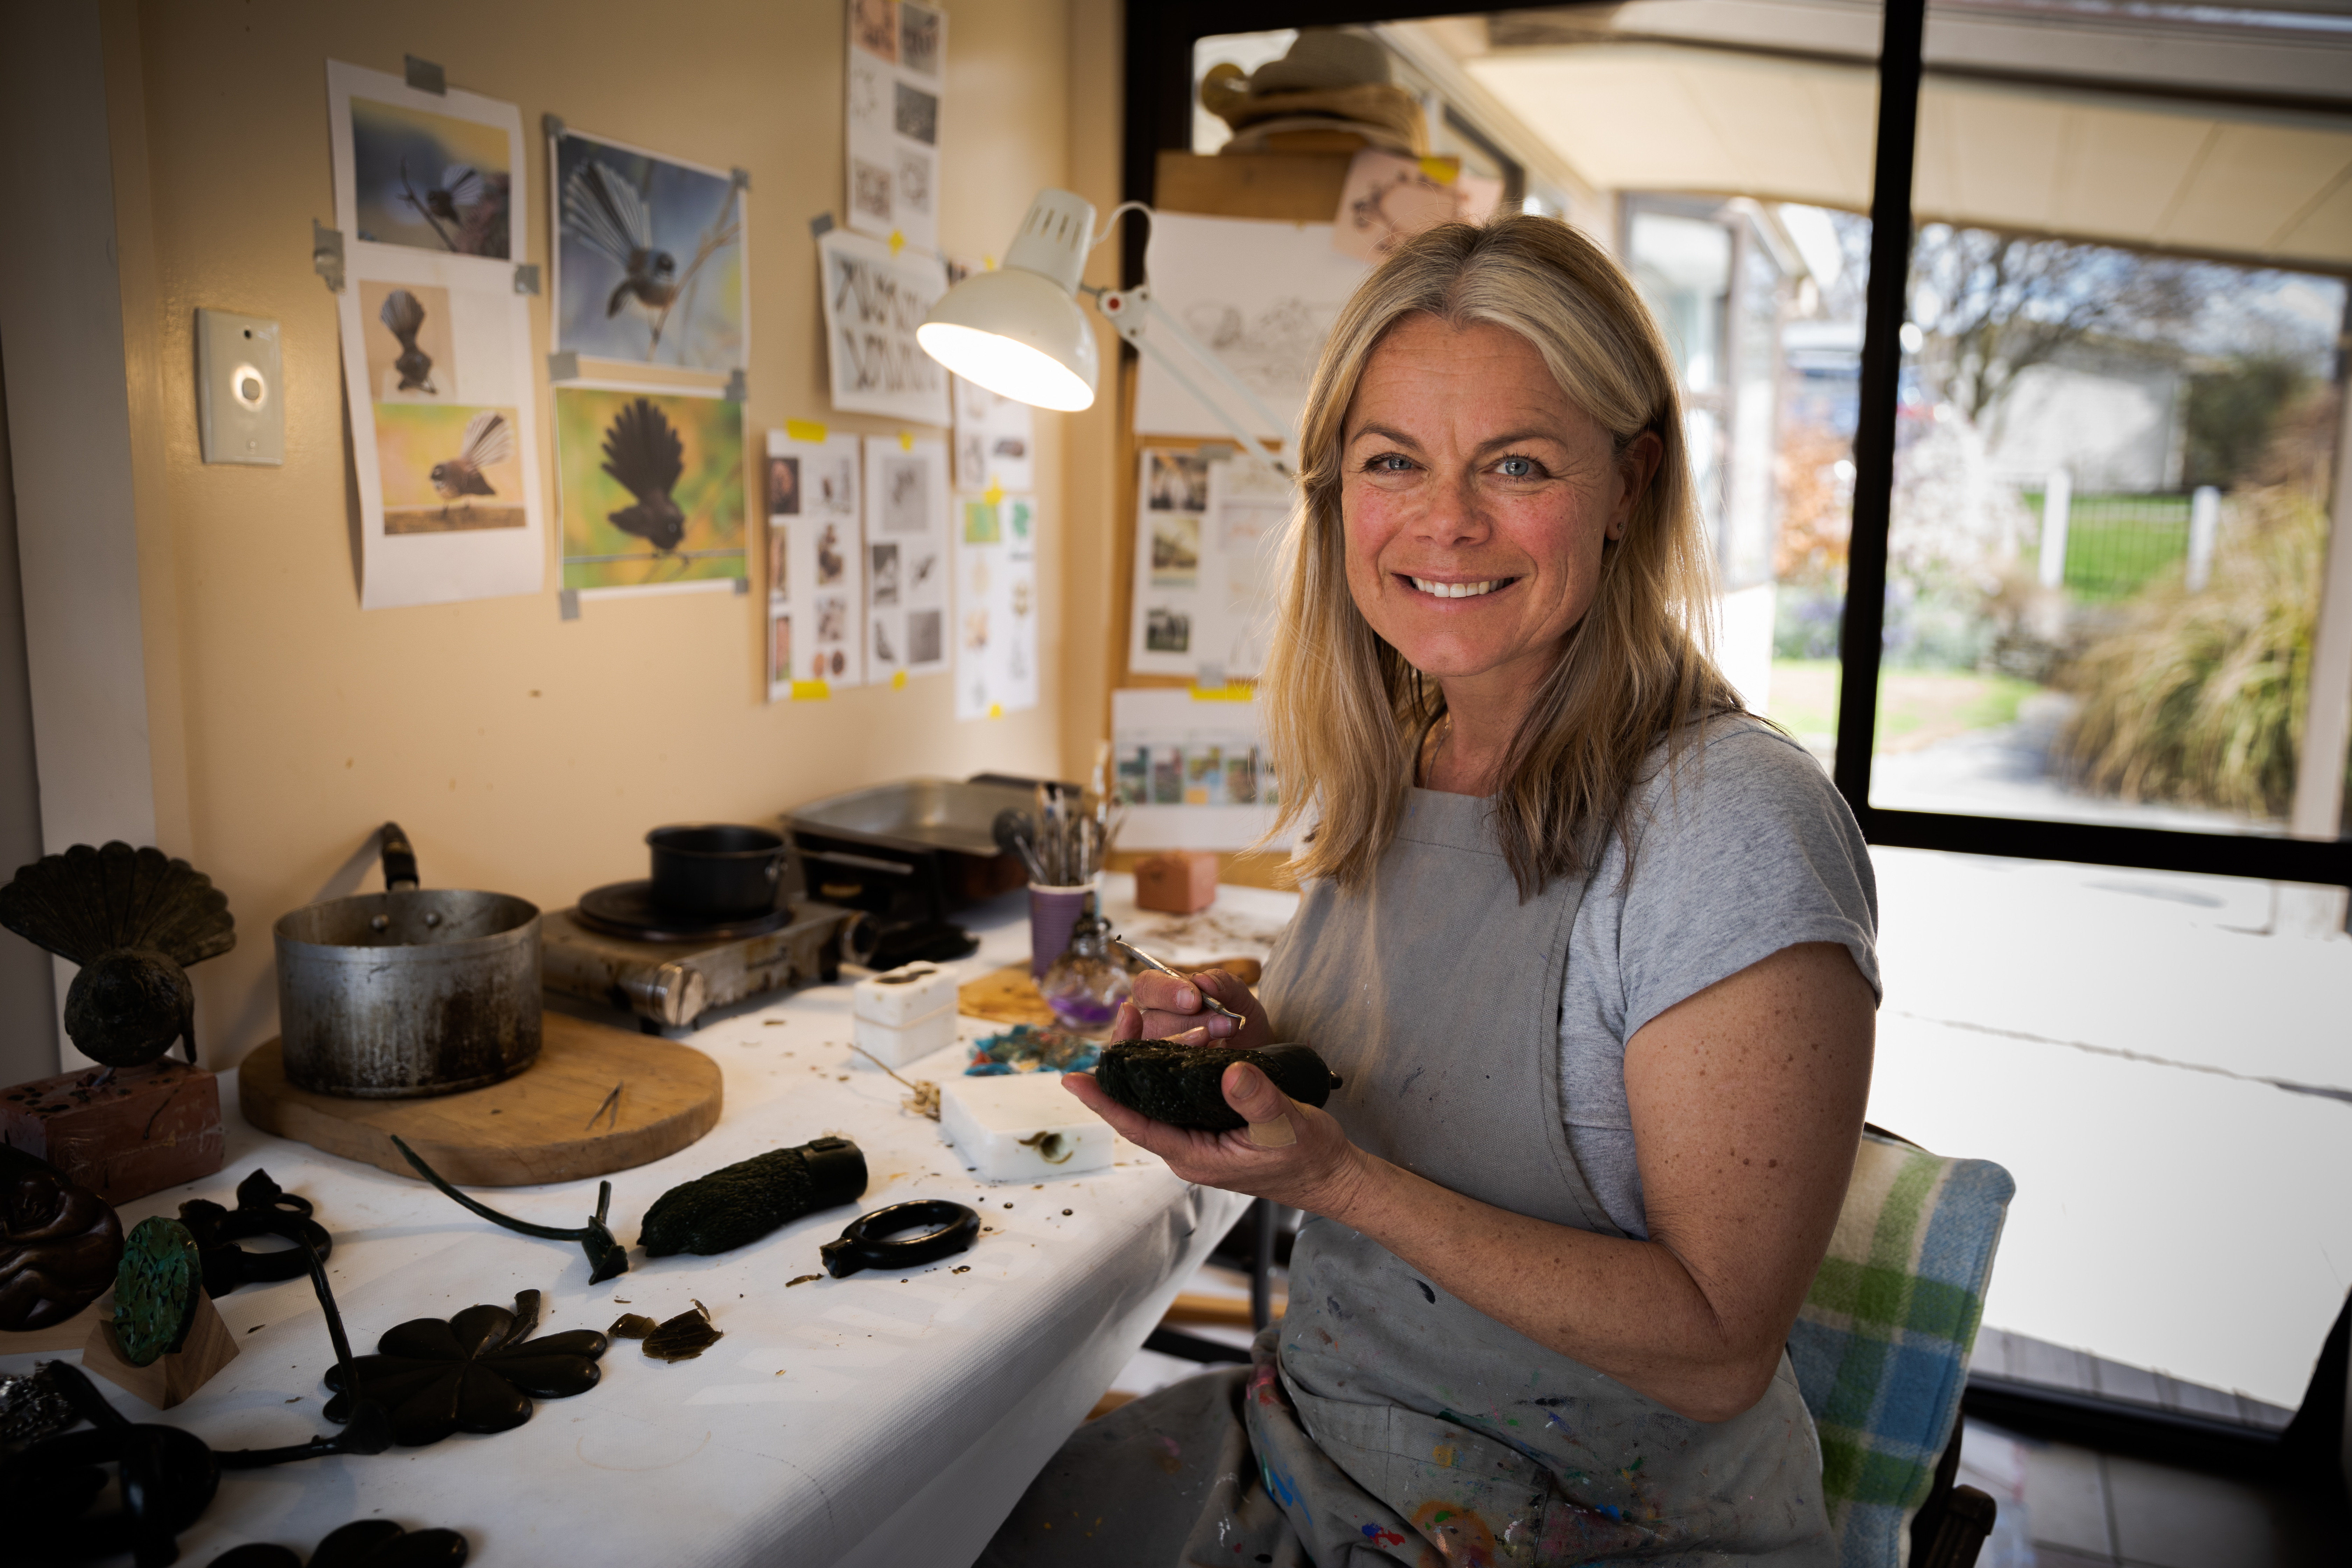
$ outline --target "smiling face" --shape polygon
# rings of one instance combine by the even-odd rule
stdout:
[[[1371,353],[1343,426],[1341,505],[1349,584],[1356,605],[1377,634],[1415,668],[1438,679],[1456,712],[1499,703],[1514,711],[1529,700],[1594,598],[1606,540],[1621,538],[1659,453],[1656,438],[1644,433],[1618,456],[1609,431],[1570,402],[1534,346],[1514,331],[1483,321],[1458,330],[1430,315],[1404,317]]]

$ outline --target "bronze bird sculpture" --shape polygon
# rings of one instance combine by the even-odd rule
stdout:
[[[402,350],[394,364],[400,377],[398,391],[421,391],[432,395],[439,395],[429,379],[434,360],[419,347],[418,335],[427,316],[423,304],[412,291],[403,289],[387,293],[378,317],[398,342]]]
[[[134,1068],[157,1060],[179,1039],[194,1063],[193,989],[185,967],[231,951],[235,944],[234,922],[225,895],[184,861],[116,841],[97,849],[81,844],[23,868],[0,892],[0,924],[81,967],[68,993],[64,1022],[76,1047],[109,1068]]]
[[[635,497],[633,505],[608,513],[608,520],[623,531],[647,540],[659,553],[677,552],[685,533],[687,518],[670,493],[683,473],[683,443],[661,410],[647,398],[638,397],[623,408],[603,438],[604,470]]]
[[[482,470],[510,458],[513,453],[513,427],[499,410],[481,410],[467,423],[457,457],[435,465],[429,473],[430,482],[445,502],[453,504],[473,495],[490,496],[497,494]],[[442,517],[450,516],[450,504],[444,504]]]

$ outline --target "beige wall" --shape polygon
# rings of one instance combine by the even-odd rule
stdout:
[[[531,258],[547,260],[545,112],[583,130],[752,175],[751,431],[804,417],[886,435],[895,425],[829,412],[809,217],[842,206],[843,7],[839,0],[717,0],[650,7],[594,0],[501,5],[424,0],[403,5],[109,0],[104,13],[160,837],[226,888],[240,923],[241,946],[196,975],[208,1062],[224,1067],[274,1028],[269,923],[289,908],[375,882],[360,852],[386,816],[410,830],[428,885],[496,888],[557,908],[594,884],[644,873],[643,831],[677,819],[766,820],[793,803],[898,775],[1083,768],[1106,716],[1108,414],[1039,418],[1043,705],[999,721],[956,722],[948,677],[798,705],[764,702],[759,596],[693,595],[588,604],[578,621],[559,619],[553,565],[539,595],[363,614],[356,605],[352,481],[333,300],[310,268],[310,220],[332,216],[324,67],[330,58],[396,73],[406,52],[442,63],[453,85],[520,104],[530,155]],[[1108,207],[1116,181],[1117,56],[1110,0],[952,0],[941,240],[954,255],[998,254],[1037,187],[1071,182]],[[191,332],[199,306],[281,321],[289,426],[284,468],[206,468],[197,459]],[[545,301],[534,307],[535,352],[547,349]],[[554,424],[542,385],[540,428],[549,441]]]

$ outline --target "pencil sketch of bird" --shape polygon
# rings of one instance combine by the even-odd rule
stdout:
[[[379,313],[381,322],[396,337],[402,350],[394,364],[400,376],[398,391],[421,391],[433,395],[439,395],[429,379],[434,361],[418,344],[418,335],[427,316],[423,304],[411,290],[394,289],[386,296]]]
[[[670,253],[655,247],[651,213],[642,195],[627,179],[593,159],[575,168],[566,182],[564,208],[568,226],[581,238],[613,260],[625,275],[608,298],[606,315],[609,320],[633,297],[650,310],[661,311],[675,300],[678,286],[677,260]]]
[[[604,471],[629,490],[636,504],[610,512],[607,519],[622,531],[649,542],[657,552],[675,552],[685,535],[686,517],[670,494],[683,473],[683,445],[662,411],[647,399],[640,396],[622,408],[603,439]]]
[[[477,413],[467,426],[457,457],[435,464],[429,474],[431,484],[446,503],[455,503],[473,495],[491,496],[497,493],[485,477],[484,470],[511,458],[514,449],[512,426],[500,411],[485,409]],[[449,516],[450,504],[444,504],[442,517]]]
[[[116,841],[97,849],[82,844],[20,868],[0,893],[0,924],[80,967],[68,993],[64,1016],[67,1031],[78,1048],[110,1068],[140,1067],[160,1058],[175,1040],[184,1040],[189,1060],[194,1062],[193,988],[184,969],[235,947],[235,929],[226,897],[187,862]]]

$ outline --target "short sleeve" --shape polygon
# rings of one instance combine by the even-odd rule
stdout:
[[[1800,943],[1832,942],[1843,945],[1876,997],[1884,996],[1875,952],[1876,889],[1867,848],[1853,815],[1819,764],[1786,735],[1750,721],[1727,723],[1647,784],[1618,930],[1617,960],[1622,989],[1622,1042],[1671,1006],[1783,949]]]

